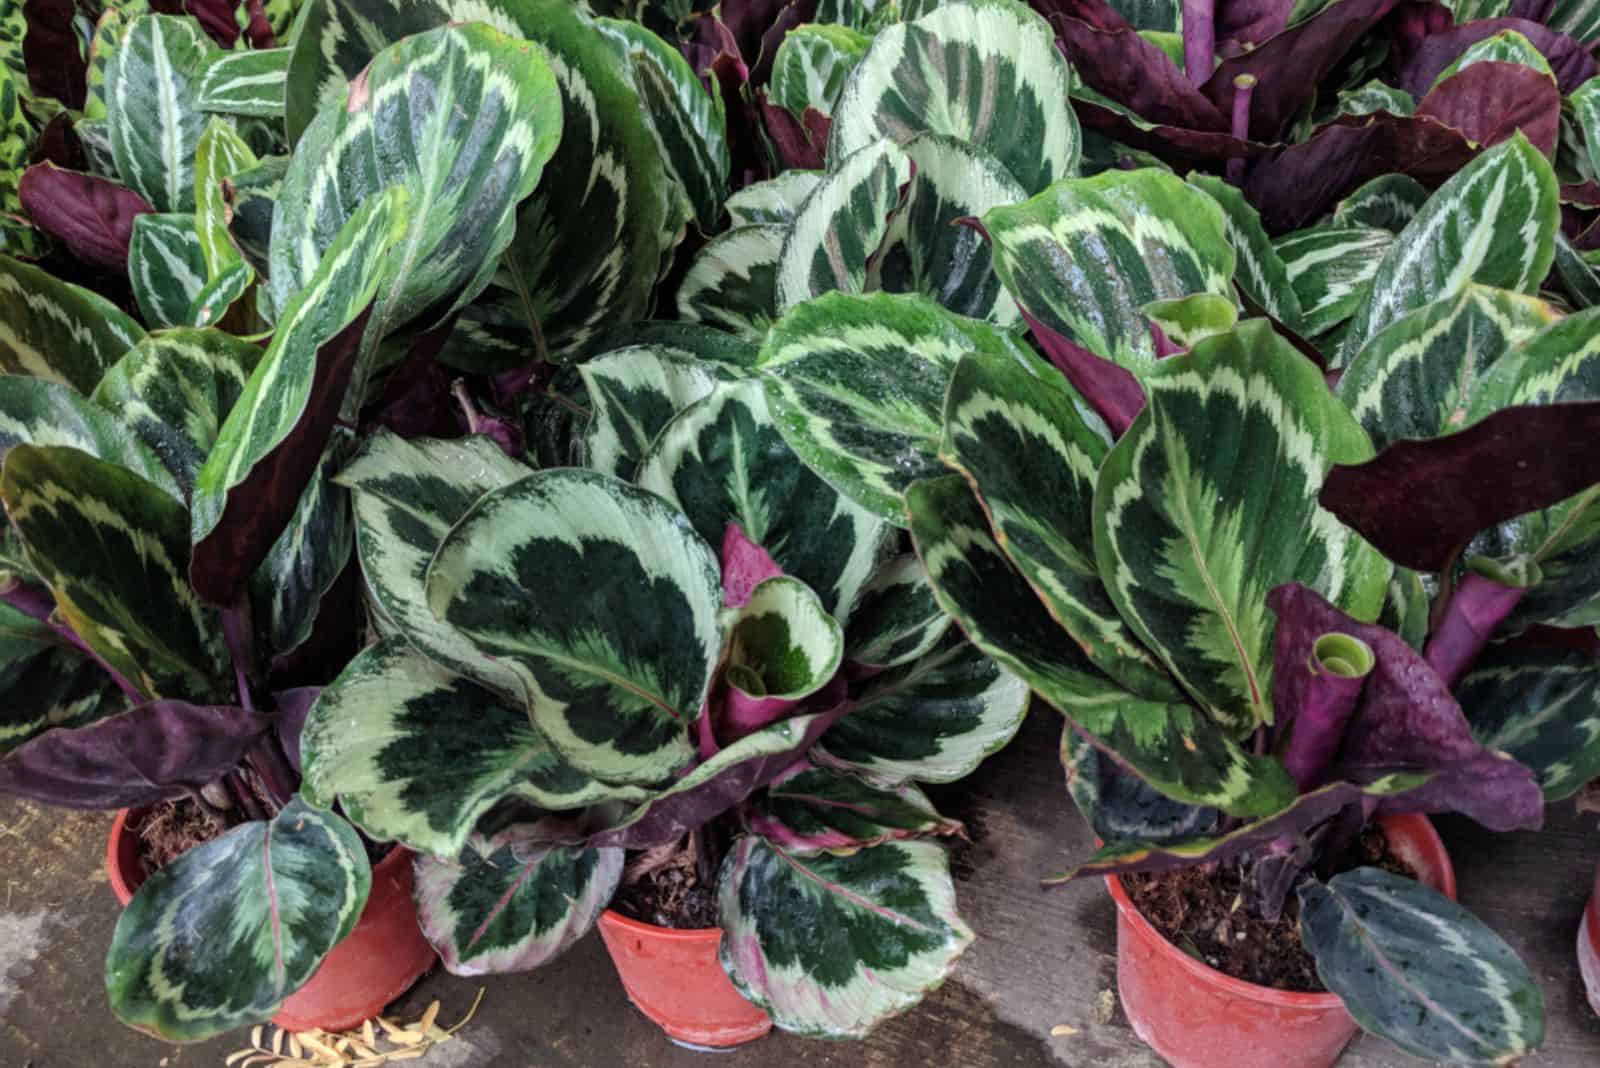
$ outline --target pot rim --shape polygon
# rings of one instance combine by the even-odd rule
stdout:
[[[1232,977],[1181,950],[1151,924],[1127,895],[1117,874],[1104,876],[1112,898],[1121,917],[1133,925],[1140,934],[1153,940],[1193,978],[1237,998],[1280,1008],[1304,1010],[1332,1010],[1344,1007],[1343,999],[1333,992],[1312,993],[1279,990]],[[1453,900],[1456,891],[1453,866],[1436,830],[1426,816],[1407,814],[1384,817],[1379,821],[1386,831],[1398,824],[1419,835],[1429,844],[1436,846],[1445,863],[1442,875],[1442,891]]]
[[[609,907],[602,912],[601,921],[606,924],[636,934],[641,934],[661,940],[697,943],[710,941],[719,942],[724,930],[719,927],[688,929],[669,928],[633,919]]]

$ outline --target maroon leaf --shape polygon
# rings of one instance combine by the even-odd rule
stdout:
[[[64,170],[48,162],[29,167],[19,182],[18,191],[23,206],[36,226],[57,240],[82,261],[107,269],[125,273],[134,219],[155,209],[137,193],[114,181],[90,174]]]
[[[192,546],[189,580],[202,600],[221,606],[232,606],[244,590],[247,582],[286,527],[322,457],[348,389],[363,335],[372,310],[371,304],[318,350],[309,398],[292,431],[253,466],[242,482],[227,492],[223,514],[210,532]]]
[[[1386,25],[1391,41],[1390,63],[1397,69],[1403,69],[1429,37],[1448,31],[1454,26],[1454,14],[1447,6],[1430,0],[1403,4],[1393,11]]]
[[[1422,98],[1417,107],[1417,116],[1432,118],[1461,132],[1469,140],[1484,148],[1502,142],[1520,129],[1532,144],[1548,157],[1553,156],[1559,132],[1562,93],[1547,76],[1521,64],[1487,61],[1474,64],[1455,74]]]
[[[1134,375],[1122,367],[1083,348],[1057,332],[1024,310],[1022,314],[1042,351],[1106,422],[1114,438],[1119,438],[1143,408],[1145,399],[1142,387]]]
[[[1334,466],[1319,495],[1319,502],[1396,563],[1422,571],[1440,571],[1476,533],[1505,521],[1554,504],[1600,482],[1600,401],[1506,408],[1462,431],[1439,438],[1393,443],[1365,464]]]
[[[1073,100],[1074,108],[1083,124],[1126,146],[1149,153],[1178,168],[1187,169],[1224,160],[1259,157],[1271,151],[1270,146],[1251,141],[1242,141],[1225,132],[1190,129],[1172,125],[1143,126],[1117,111],[1089,101]]]
[[[68,170],[85,171],[89,166],[89,160],[81,142],[73,128],[71,116],[65,112],[60,112],[47,122],[36,140],[29,158],[30,163],[50,162]]]
[[[208,36],[225,49],[232,49],[240,34],[236,18],[237,0],[183,0],[182,11],[193,16]]]
[[[1526,37],[1549,61],[1562,95],[1568,94],[1596,73],[1596,61],[1583,44],[1565,34],[1524,18],[1507,17],[1479,20],[1427,34],[1405,63],[1398,80],[1398,86],[1416,98],[1426,94],[1440,74],[1472,45],[1502,32],[1514,31]]]
[[[1254,46],[1283,31],[1294,6],[1294,0],[1218,0],[1214,17],[1215,32],[1219,52],[1231,56],[1243,51],[1245,45]]]
[[[71,110],[81,110],[85,103],[87,83],[87,64],[74,23],[76,12],[73,0],[24,0],[23,12],[26,29],[22,41],[22,50],[30,87],[35,95],[53,97]]]
[[[200,706],[164,699],[144,704],[82,728],[50,730],[19,747],[0,762],[0,791],[54,806],[79,809],[111,809],[152,804],[202,787],[236,766],[255,742],[272,726],[268,717],[232,706]]]
[[[301,773],[300,740],[308,714],[321,692],[321,687],[302,687],[278,692],[275,696],[276,712],[273,723],[275,734],[295,774]]]
[[[831,125],[830,119],[811,106],[806,109],[803,123],[795,118],[787,109],[770,103],[764,90],[759,95],[759,104],[765,129],[774,146],[780,166],[785,169],[800,169],[819,170],[824,168],[828,133]]]

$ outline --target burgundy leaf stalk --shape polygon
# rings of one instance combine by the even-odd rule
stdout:
[[[452,385],[451,392],[459,407],[469,433],[487,436],[509,457],[516,458],[521,456],[526,446],[525,436],[521,427],[509,420],[485,414],[471,396],[463,379],[456,379]]]
[[[1182,18],[1185,74],[1191,84],[1197,87],[1203,85],[1213,74],[1215,53],[1215,0],[1182,0]]]
[[[1233,137],[1241,141],[1248,140],[1250,129],[1250,105],[1258,78],[1249,74],[1241,74],[1233,79],[1234,93],[1231,118],[1231,132]],[[1246,159],[1242,155],[1230,158],[1226,164],[1226,179],[1232,183],[1239,184],[1243,177]]]
[[[1301,664],[1284,665],[1298,677],[1277,676],[1274,686],[1292,686],[1299,699],[1282,757],[1284,766],[1303,792],[1321,784],[1336,755],[1349,722],[1355,712],[1364,685],[1376,662],[1371,647],[1353,636],[1333,631],[1315,639],[1310,657]]]
[[[1430,634],[1424,649],[1424,658],[1447,684],[1453,686],[1477,658],[1497,628],[1511,613],[1527,591],[1527,586],[1504,583],[1476,571],[1470,571],[1451,594],[1441,618]]]
[[[14,579],[0,583],[0,600],[26,615],[46,623],[56,636],[95,663],[104,671],[131,702],[138,704],[146,700],[147,696],[117,671],[86,643],[69,627],[54,620],[52,616],[55,605],[52,595],[47,591]]]

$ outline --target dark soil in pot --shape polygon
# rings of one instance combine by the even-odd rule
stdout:
[[[638,865],[642,857],[633,858],[610,907],[629,918],[661,927],[682,930],[700,930],[718,926],[715,886],[706,884],[699,878],[693,854],[686,850],[678,853],[666,864],[640,871]]]
[[[221,835],[227,828],[207,814],[190,798],[184,797],[156,804],[135,824],[130,822],[129,829],[137,835],[140,861],[147,876],[161,869],[189,850]],[[394,848],[394,843],[375,843],[361,835],[370,864],[375,865]]]
[[[1270,924],[1243,905],[1241,867],[1223,863],[1210,871],[1198,866],[1157,874],[1135,873],[1121,876],[1123,887],[1142,914],[1169,942],[1228,976],[1277,990],[1316,993],[1326,990],[1316,975],[1315,963],[1300,941],[1297,897],[1291,890],[1278,921]],[[1388,839],[1377,826],[1367,827],[1342,870],[1372,865],[1415,880],[1417,873],[1390,850]]]

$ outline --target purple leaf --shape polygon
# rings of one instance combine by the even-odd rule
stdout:
[[[1391,38],[1390,63],[1397,69],[1403,69],[1429,37],[1448,31],[1454,26],[1454,14],[1448,7],[1430,0],[1420,0],[1420,2],[1402,4],[1392,13],[1386,27]]]
[[[120,273],[125,273],[134,220],[140,214],[154,213],[154,208],[137,193],[116,182],[90,174],[62,169],[47,161],[29,168],[19,181],[18,192],[22,205],[37,227],[62,243],[72,254],[87,263]]]
[[[1216,44],[1214,19],[1215,13],[1214,0],[1182,0],[1182,35],[1185,78],[1194,86],[1202,86],[1208,81],[1215,66]]]
[[[1227,55],[1234,55],[1244,50],[1241,46],[1254,46],[1285,30],[1295,0],[1218,0],[1214,19],[1216,40],[1225,43],[1218,50]]]
[[[765,549],[751,540],[737,523],[729,523],[726,528],[720,554],[722,580],[725,607],[736,608],[746,604],[756,586],[770,578],[781,576],[785,573]]]
[[[1145,405],[1145,399],[1141,385],[1132,373],[1114,363],[1088,351],[1057,332],[1024,310],[1022,313],[1042,351],[1106,422],[1114,438],[1120,438]]]
[[[1303,792],[1322,784],[1337,753],[1374,663],[1372,649],[1346,630],[1328,629],[1334,618],[1325,610],[1327,603],[1303,586],[1291,583],[1271,591],[1266,602],[1277,616],[1272,698],[1277,729],[1289,739],[1282,749],[1283,764]],[[1342,650],[1344,642],[1359,643]]]
[[[1434,119],[1454,129],[1481,148],[1504,142],[1519,130],[1547,157],[1553,156],[1559,133],[1561,94],[1556,85],[1542,73],[1520,64],[1489,61],[1476,63],[1455,74],[1421,99],[1416,115]]]
[[[830,119],[811,106],[806,109],[804,121],[798,120],[785,108],[770,103],[764,90],[759,93],[759,105],[765,130],[772,143],[781,167],[785,169],[801,169],[818,170],[824,167],[828,132],[831,125]]]
[[[349,387],[362,338],[372,310],[371,304],[319,349],[307,404],[289,433],[255,463],[242,481],[228,490],[223,513],[210,532],[192,546],[189,580],[201,598],[214,605],[231,605],[236,601],[252,574],[285,529],[321,459]]]
[[[276,712],[273,723],[276,736],[295,774],[301,774],[300,739],[308,714],[321,692],[321,688],[312,686],[281,691],[275,694]]]
[[[1549,61],[1562,95],[1568,94],[1596,73],[1596,61],[1583,44],[1565,34],[1524,18],[1509,17],[1478,20],[1427,35],[1405,63],[1398,80],[1398,87],[1417,98],[1426,94],[1440,74],[1472,45],[1499,33],[1514,31],[1526,37]]]
[[[1191,129],[1169,124],[1142,126],[1119,112],[1085,100],[1074,100],[1073,105],[1082,123],[1118,143],[1152,154],[1176,167],[1187,169],[1224,160],[1257,158],[1269,152],[1270,146],[1250,141],[1242,141],[1225,132]]]
[[[1600,481],[1600,401],[1504,408],[1463,431],[1440,438],[1396,442],[1362,465],[1333,467],[1319,495],[1319,502],[1397,564],[1423,571],[1440,571],[1475,534],[1504,521],[1553,505]]]
[[[753,696],[744,692],[736,685],[730,683],[725,688],[720,712],[713,721],[717,739],[730,744],[778,721],[801,704],[803,699]]]
[[[1452,593],[1442,617],[1429,635],[1424,650],[1424,658],[1448,685],[1453,686],[1477,658],[1489,641],[1498,625],[1509,615],[1527,591],[1527,587],[1505,584],[1475,571],[1469,571]]]
[[[54,98],[71,110],[82,110],[85,101],[87,84],[87,64],[74,23],[76,12],[73,0],[24,0],[23,13],[26,28],[22,40],[22,53],[33,95]]]
[[[0,791],[54,806],[79,809],[111,809],[152,804],[204,786],[236,766],[251,746],[272,726],[268,717],[232,706],[198,706],[171,700],[152,701],[83,728],[50,731],[20,746],[0,763]]]
[[[459,406],[459,414],[468,434],[488,436],[508,457],[517,458],[524,453],[526,446],[525,434],[523,429],[516,421],[485,413],[468,391],[464,380],[457,379],[453,385],[451,391]]]
[[[225,49],[232,50],[240,34],[236,16],[237,0],[183,0],[182,12],[193,16],[200,26],[214,41]]]

